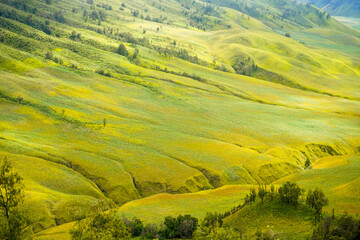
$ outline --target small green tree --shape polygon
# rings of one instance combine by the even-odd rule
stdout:
[[[306,200],[306,202],[311,208],[315,209],[315,220],[318,221],[321,219],[322,208],[328,204],[328,200],[322,190],[318,188],[317,188],[313,191],[309,190]]]
[[[250,202],[255,202],[256,200],[256,194],[257,196],[255,188],[251,188],[250,191]]]
[[[132,57],[133,60],[137,59],[139,56],[139,51],[140,50],[136,49],[135,50]]]
[[[20,103],[21,104],[23,100],[23,97],[19,96],[17,98],[18,103]]]
[[[206,235],[216,230],[216,229],[221,227],[223,222],[222,217],[221,215],[216,212],[215,213],[209,212],[207,212],[201,224],[201,228],[204,233],[206,233]]]
[[[271,201],[272,200],[273,200],[275,196],[276,192],[275,194],[275,186],[273,185],[271,185],[270,189],[270,193],[269,193]]]
[[[244,199],[245,204],[247,204],[252,203],[250,201],[250,197],[247,193]]]
[[[72,31],[71,36],[70,34],[70,39],[74,41],[79,40],[81,40],[81,34],[76,32],[77,31]]]
[[[130,59],[133,63],[138,64],[140,63],[139,52],[138,48],[137,50],[136,48],[132,56],[131,55],[131,59]]]
[[[310,160],[308,159],[306,159],[305,164],[305,168],[308,168],[311,164]]]
[[[0,239],[4,239],[13,240],[22,239],[23,231],[27,225],[28,221],[24,214],[17,209],[18,205],[23,201],[23,197],[22,190],[23,189],[21,176],[17,173],[12,172],[12,166],[10,161],[6,157],[2,160],[0,160],[0,213],[1,213],[0,220]]]
[[[258,193],[259,199],[260,197],[262,204],[263,202],[263,201],[266,195],[267,194],[266,189],[264,186],[260,185],[259,186]]]
[[[46,59],[51,60],[53,59],[53,55],[52,52],[48,51],[47,53],[46,51],[45,57]]]
[[[180,238],[191,238],[193,234],[194,230],[194,227],[196,230],[196,227],[194,221],[191,219],[186,219],[180,223],[178,227],[178,231],[180,236]]]
[[[121,43],[118,48],[117,51],[118,54],[124,56],[128,56],[129,54],[124,44],[122,43]]]

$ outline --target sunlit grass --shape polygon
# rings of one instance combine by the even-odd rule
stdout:
[[[138,0],[129,2],[124,12],[119,9],[121,2],[110,0],[113,11],[108,11],[108,20],[98,25],[96,21],[83,22],[82,11],[72,14],[72,7],[79,8],[81,2],[67,0],[48,5],[39,2],[39,11],[62,9],[72,24],[49,23],[61,37],[51,36],[11,20],[20,30],[14,33],[5,29],[1,33],[14,39],[26,41],[29,49],[0,43],[0,157],[8,155],[24,178],[27,206],[31,211],[31,204],[39,208],[38,215],[47,218],[37,230],[55,225],[55,218],[60,223],[72,221],[71,208],[79,204],[86,209],[105,197],[109,203],[126,204],[118,210],[129,218],[137,214],[148,221],[154,218],[157,222],[166,214],[176,215],[185,211],[200,217],[210,209],[226,210],[239,202],[249,184],[267,184],[292,174],[291,180],[303,175],[308,181],[318,175],[327,178],[335,166],[344,175],[350,168],[345,157],[332,157],[319,147],[308,148],[309,144],[319,144],[333,148],[341,154],[353,154],[359,146],[360,82],[359,58],[357,54],[359,42],[356,33],[332,21],[327,30],[317,28],[307,30],[288,24],[291,39],[276,33],[262,22],[232,10],[222,8],[226,24],[231,24],[231,29],[217,27],[213,30],[204,31],[188,26],[179,2],[169,1],[167,13],[161,11],[150,3]],[[119,41],[84,27],[98,29],[114,28],[122,32],[130,32],[136,37],[147,37],[152,45],[174,48],[173,42],[210,65],[202,66],[173,57],[162,56],[153,49],[125,43],[131,55],[137,47],[140,52],[140,64],[136,65],[127,58],[114,53]],[[359,198],[346,198],[349,193],[357,190],[356,172],[351,171],[352,176],[325,188],[332,201],[329,210],[337,198],[339,211],[360,212],[355,205]],[[239,55],[251,57],[258,66],[286,78],[288,82],[262,80],[249,76],[236,75],[231,66]],[[162,14],[173,21],[169,24],[133,19],[130,8],[148,10],[152,17]],[[313,163],[314,169],[303,171],[305,154],[311,155],[311,160],[322,159]],[[69,36],[73,30],[81,34],[81,41],[71,41]],[[213,61],[228,68],[229,72],[214,70]],[[241,184],[195,194],[189,193],[229,185]],[[44,57],[48,51],[62,63]],[[110,77],[97,74],[98,69],[110,73]],[[87,44],[89,40],[97,41],[98,46]],[[315,185],[324,186],[324,182],[318,180]],[[202,206],[194,204],[199,197]],[[160,211],[170,201],[172,205]],[[180,195],[157,194],[166,192]],[[184,72],[193,77],[181,76]]]

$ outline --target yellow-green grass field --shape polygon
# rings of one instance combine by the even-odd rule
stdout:
[[[183,7],[176,1],[169,1],[166,13],[152,5],[152,1],[135,0],[121,12],[119,1],[107,1],[113,8],[101,24],[91,19],[84,21],[79,1],[59,1],[49,6],[44,3],[38,3],[39,13],[63,9],[67,23],[49,22],[54,34],[48,35],[21,22],[1,17],[0,68],[0,157],[8,156],[17,171],[23,176],[26,195],[25,208],[31,211],[37,206],[36,218],[47,219],[36,226],[35,232],[74,220],[72,213],[74,207],[89,209],[105,198],[109,208],[117,207],[126,216],[131,217],[139,213],[147,220],[156,214],[147,209],[159,209],[171,200],[173,206],[168,210],[170,214],[178,214],[188,206],[197,206],[189,200],[199,198],[211,208],[219,205],[222,210],[241,199],[243,186],[281,182],[286,176],[295,180],[304,176],[308,181],[320,174],[316,184],[325,188],[332,202],[339,198],[338,211],[359,212],[359,208],[353,208],[360,200],[349,195],[360,177],[355,163],[337,165],[342,175],[351,172],[343,182],[334,182],[330,189],[324,182],[329,175],[337,173],[334,168],[316,169],[316,164],[323,165],[333,156],[340,159],[347,155],[359,155],[360,139],[360,82],[359,33],[330,18],[327,27],[311,22],[311,27],[300,26],[292,22],[272,21],[273,30],[264,19],[257,19],[229,8],[220,8],[223,22],[206,31],[184,24],[189,21],[182,13]],[[152,45],[185,50],[209,64],[198,65],[175,57],[160,55],[155,48],[124,42],[131,55],[139,48],[140,60],[138,64],[116,53],[120,41],[109,31],[130,32],[137,38],[146,37]],[[247,76],[236,74],[231,67],[238,56],[251,58],[263,70],[262,74]],[[162,14],[173,21],[161,23],[132,17],[131,11],[135,9],[147,10],[152,17]],[[314,169],[303,171],[305,159],[313,161]],[[72,41],[70,37],[72,30],[81,33],[81,40]],[[206,209],[192,208],[190,213],[200,217]],[[213,61],[219,66],[224,65],[228,73],[214,68]],[[281,36],[280,31],[291,33],[292,38]],[[46,52],[52,52],[53,59],[46,59]],[[32,15],[35,20],[44,21],[42,16]],[[1,3],[1,9],[14,9]],[[106,29],[103,34],[91,29]],[[219,198],[214,193],[221,193],[227,195]],[[75,15],[72,8],[79,9]],[[15,10],[26,16],[23,11]]]
[[[360,210],[359,201],[360,201],[359,188],[360,156],[349,156],[337,156],[320,158],[312,164],[313,168],[299,174],[295,174],[276,181],[275,184],[283,183],[286,181],[290,181],[297,182],[301,187],[314,190],[317,187],[323,189],[329,200],[329,204],[324,208],[324,212],[331,213],[334,207],[336,214],[342,214],[346,213],[353,214],[359,214]]]
[[[226,186],[213,190],[208,190],[195,193],[177,194],[160,194],[138,200],[132,201],[117,209],[117,212],[121,218],[126,218],[130,219],[134,217],[140,218],[146,223],[161,223],[166,216],[175,216],[189,213],[201,219],[203,218],[206,212],[216,212],[223,213],[230,210],[238,205],[243,203],[245,197],[251,187],[257,188],[257,185],[233,185],[231,186]],[[358,193],[359,169],[359,156],[331,156],[321,158],[313,163],[311,168],[300,174],[295,174],[278,180],[274,184],[278,186],[287,181],[297,182],[301,187],[307,190],[314,189],[314,186],[322,188],[329,199],[329,205],[324,208],[325,214],[331,214],[333,207],[335,210],[335,214],[343,214],[346,212],[350,214],[358,214],[360,210],[358,207],[359,199]],[[248,205],[236,213],[225,219],[224,226],[230,226],[240,231],[245,235],[252,236],[259,229],[266,231],[270,229],[285,238],[291,236],[295,239],[303,239],[308,235],[312,228],[314,219],[314,215],[313,211],[304,205],[305,195],[300,198],[301,203],[297,208],[282,204],[276,200],[273,201],[265,200],[263,204],[259,199],[254,205]],[[63,237],[68,236],[68,232],[73,227],[73,223],[43,231],[36,235],[36,239],[55,239],[59,236]]]
[[[117,210],[117,213],[123,217],[130,219],[134,217],[138,217],[147,223],[155,223],[160,224],[166,216],[173,216],[189,214],[202,219],[207,212],[214,212],[223,213],[243,203],[243,200],[246,194],[248,194],[251,185],[228,185],[214,190],[201,191],[196,193],[176,194],[174,195],[165,193],[130,202],[124,205]]]

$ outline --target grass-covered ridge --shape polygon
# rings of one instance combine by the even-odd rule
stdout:
[[[321,187],[329,197],[329,205],[324,210],[329,213],[330,213],[334,207],[339,213],[343,213],[347,212],[353,214],[358,213],[359,209],[358,203],[360,199],[358,188],[359,176],[359,156],[340,156],[336,157],[324,157],[319,159],[312,164],[313,168],[302,173],[293,175],[277,181],[274,183],[282,183],[289,180],[298,182],[300,186],[307,188],[314,188],[314,186]],[[325,182],[324,179],[328,179]]]
[[[284,239],[288,238],[295,239],[304,239],[308,236],[313,224],[313,210],[307,206],[303,204],[296,207],[287,205],[285,205],[278,200],[271,201],[268,199],[263,202],[259,201],[252,205],[245,206],[243,209],[224,219],[224,225],[230,227],[237,229],[246,236],[251,236],[255,235],[257,231],[265,232],[272,231],[276,234],[278,238]]]
[[[159,199],[158,204],[169,195],[152,196],[159,193],[180,194],[185,197],[197,192],[221,187],[225,185],[268,184],[292,174],[309,174],[318,169],[304,172],[303,168],[306,158],[315,163],[320,158],[348,154],[359,155],[359,99],[360,61],[358,51],[360,33],[345,26],[313,7],[302,5],[300,11],[310,11],[306,23],[290,14],[296,6],[287,11],[273,1],[254,1],[260,15],[229,6],[222,7],[197,1],[167,1],[159,2],[134,0],[122,6],[119,1],[97,1],[91,2],[71,1],[9,0],[0,4],[0,154],[12,160],[15,168],[23,176],[27,199],[26,207],[39,206],[38,216],[47,219],[38,224],[35,231],[74,220],[71,213],[75,204],[87,209],[101,199],[105,199],[109,208],[120,207],[126,208],[147,199]],[[119,43],[124,44],[130,55],[124,56],[118,54]],[[357,185],[345,181],[339,188],[349,191]],[[133,57],[137,48],[139,56]],[[348,208],[346,203],[339,208]],[[289,32],[290,38],[283,36]]]

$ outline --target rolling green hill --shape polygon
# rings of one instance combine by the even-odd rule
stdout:
[[[26,198],[24,208],[30,211],[36,207],[35,219],[45,219],[36,225],[34,232],[75,220],[73,214],[75,208],[90,209],[100,201],[106,202],[106,209],[118,207],[120,212],[142,213],[155,206],[160,207],[167,203],[167,198],[174,198],[173,208],[164,213],[178,214],[180,205],[200,191],[210,195],[209,206],[214,206],[224,199],[224,208],[239,200],[213,195],[228,185],[246,185],[269,184],[285,178],[312,177],[323,170],[303,170],[305,159],[315,162],[332,156],[359,155],[360,139],[360,57],[360,32],[345,26],[318,9],[308,5],[280,0],[255,1],[251,4],[243,1],[214,1],[210,4],[199,1],[176,0],[161,1],[135,0],[128,3],[110,0],[78,1],[7,0],[0,2],[0,158],[7,156],[24,179]],[[332,185],[347,192],[356,187],[352,182],[358,174],[354,172],[350,180]],[[339,210],[343,211],[358,203],[358,198],[350,198],[349,205],[339,205]],[[119,55],[118,48],[121,42],[128,49],[129,56]],[[200,217],[205,208],[197,211],[189,210]]]
[[[301,186],[307,189],[318,187],[324,190],[329,199],[329,205],[323,209],[330,214],[333,208],[338,212],[336,213],[348,213],[355,214],[360,211],[359,204],[360,199],[358,183],[359,181],[359,169],[360,160],[359,156],[333,156],[331,157],[326,157],[316,160],[312,165],[312,169],[306,171],[302,173],[289,176],[275,182],[276,185],[288,181],[296,181]]]
[[[259,230],[264,233],[270,233],[270,236],[274,235],[279,239],[305,239],[309,236],[309,232],[311,232],[313,219],[311,216],[313,215],[313,210],[305,205],[301,204],[297,207],[282,204],[279,199],[271,201],[268,199],[263,202],[259,201],[252,205],[248,205],[243,208],[234,214],[224,219],[224,225],[238,230],[245,236],[254,236]]]

